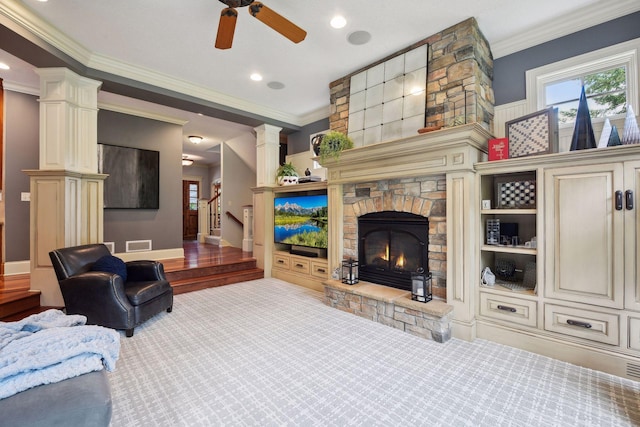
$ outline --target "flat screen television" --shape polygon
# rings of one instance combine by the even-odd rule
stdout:
[[[159,152],[155,151],[98,143],[98,172],[110,175],[104,180],[104,209],[159,209]]]
[[[277,196],[274,200],[274,237],[275,243],[286,244],[296,247],[327,249],[328,245],[328,231],[327,227],[328,213],[327,193],[323,194],[312,194]]]

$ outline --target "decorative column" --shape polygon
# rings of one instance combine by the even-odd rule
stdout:
[[[254,218],[262,218],[263,220],[253,224],[254,235],[253,242],[253,255],[257,262],[257,266],[263,269],[265,277],[271,277],[271,267],[273,251],[273,188],[276,182],[276,172],[278,167],[280,132],[281,128],[266,124],[255,127],[256,135],[257,164],[256,171],[256,186],[253,190],[253,204]]]
[[[257,139],[256,144],[257,152],[256,183],[257,187],[275,185],[276,173],[279,166],[279,150],[280,132],[282,128],[266,124],[254,128],[257,134]]]
[[[40,139],[39,170],[25,170],[30,177],[31,204],[30,209],[30,235],[31,289],[41,291],[41,306],[63,306],[64,304],[48,254],[52,249],[103,241],[103,182],[107,175],[97,174],[97,94],[102,82],[84,78],[65,68],[48,68],[35,70],[40,76]]]

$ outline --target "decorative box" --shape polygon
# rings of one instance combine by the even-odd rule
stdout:
[[[535,179],[523,179],[525,180],[509,181],[496,180],[496,189],[497,199],[496,204],[499,209],[517,208],[518,209],[531,209],[536,207],[536,183]]]
[[[490,139],[488,142],[488,160],[490,161],[508,159],[509,157],[509,142],[508,138],[499,138],[497,139]]]

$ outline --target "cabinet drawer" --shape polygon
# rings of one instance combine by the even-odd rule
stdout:
[[[545,330],[613,345],[619,345],[619,316],[613,314],[597,312],[548,304],[545,304]]]
[[[297,258],[292,258],[290,262],[289,268],[291,271],[295,271],[300,273],[309,274],[310,272],[310,263],[308,260]]]
[[[487,293],[480,293],[480,314],[494,319],[507,321],[527,326],[536,327],[537,323],[537,302]]]
[[[327,263],[323,263],[315,261],[314,260],[311,264],[311,274],[316,277],[324,279],[328,279],[328,267]]]
[[[289,269],[290,257],[276,254],[275,253],[274,258],[273,267],[276,268],[284,269],[288,270]]]
[[[640,351],[640,318],[636,318],[630,317],[629,320],[629,348],[631,349]]]

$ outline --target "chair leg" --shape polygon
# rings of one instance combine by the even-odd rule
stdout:
[[[168,307],[166,311],[167,313],[171,313],[173,308],[171,305],[170,307]]]
[[[134,328],[129,328],[131,329],[126,329],[126,337],[132,337],[134,334]]]

